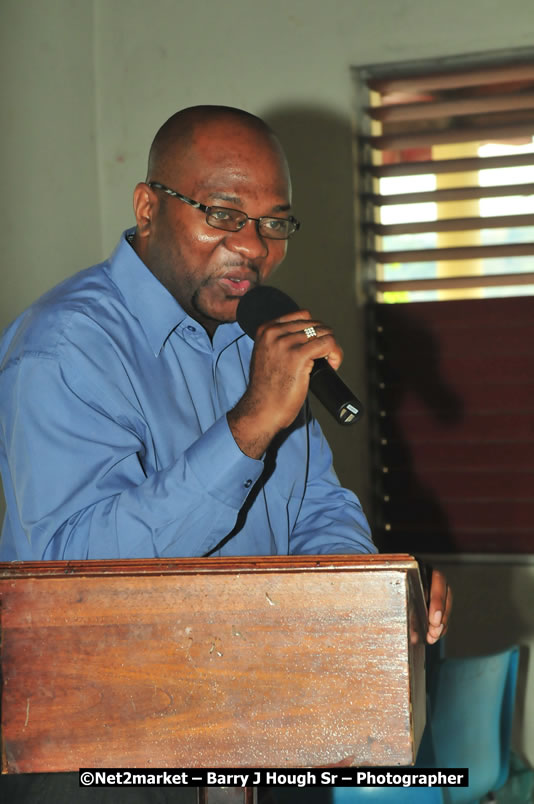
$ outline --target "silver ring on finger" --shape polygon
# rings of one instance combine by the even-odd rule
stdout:
[[[309,340],[311,338],[317,337],[317,333],[315,329],[315,327],[311,326],[304,328],[304,332]]]

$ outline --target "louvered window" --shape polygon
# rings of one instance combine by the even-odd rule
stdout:
[[[398,70],[387,66],[359,70],[360,104],[368,110],[358,134],[359,197],[362,229],[360,255],[364,270],[369,328],[369,414],[371,422],[374,481],[373,525],[381,549],[420,552],[534,552],[534,55],[460,66]]]
[[[368,134],[359,138],[362,174],[362,206],[365,234],[365,256],[379,301],[447,298],[446,290],[455,289],[461,296],[472,295],[465,290],[476,287],[478,296],[503,294],[487,289],[507,287],[506,293],[534,293],[534,56],[527,62],[409,75],[369,73],[364,81],[368,90]]]

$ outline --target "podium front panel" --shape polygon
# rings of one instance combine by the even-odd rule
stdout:
[[[409,555],[335,556],[18,563],[0,565],[2,701],[2,772],[70,771],[83,767],[189,768],[216,767],[298,767],[408,765],[414,761],[424,722],[424,637],[426,613],[417,564]]]

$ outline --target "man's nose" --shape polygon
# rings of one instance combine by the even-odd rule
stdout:
[[[240,254],[245,255],[250,259],[255,259],[267,256],[269,250],[267,241],[259,232],[259,225],[257,221],[249,218],[244,225],[239,231],[229,233],[226,239],[226,245],[230,250]]]

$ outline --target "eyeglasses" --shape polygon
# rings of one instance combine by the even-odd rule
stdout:
[[[300,228],[300,223],[294,217],[282,218],[267,216],[256,218],[249,217],[245,212],[235,209],[217,206],[207,206],[169,188],[157,182],[149,182],[148,186],[154,189],[158,189],[172,196],[205,213],[206,223],[215,228],[233,232],[240,231],[250,219],[256,223],[259,234],[269,239],[287,239]]]

